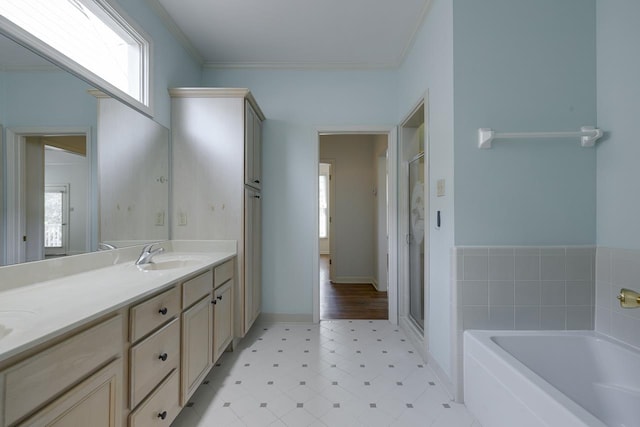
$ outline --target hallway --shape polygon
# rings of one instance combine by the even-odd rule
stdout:
[[[343,319],[388,319],[388,301],[387,292],[378,292],[372,284],[334,284],[330,282],[329,263],[329,255],[320,255],[320,320]]]

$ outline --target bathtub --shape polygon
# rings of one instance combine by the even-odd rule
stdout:
[[[465,331],[464,336],[464,400],[469,410],[484,427],[537,427],[606,426],[625,427],[640,426],[640,353],[637,348],[631,347],[591,331]]]

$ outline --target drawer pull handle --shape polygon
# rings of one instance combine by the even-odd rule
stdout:
[[[166,419],[167,415],[167,411],[163,411],[158,414],[158,418],[162,419],[162,420]]]
[[[168,357],[168,354],[167,353],[164,353],[160,354],[158,358],[163,361],[166,361]]]
[[[159,310],[159,312],[160,314],[165,315],[168,313],[168,309],[165,307],[164,307]]]

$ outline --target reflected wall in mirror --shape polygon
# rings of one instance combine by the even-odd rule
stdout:
[[[69,255],[98,249],[99,239],[148,241],[168,239],[168,131],[148,118],[113,99],[99,100],[87,91],[93,87],[57,67],[0,34],[0,266],[51,256]],[[79,154],[71,148],[44,149],[52,138],[85,137],[85,155]],[[50,202],[68,209],[50,216],[45,226],[45,194],[52,199],[60,198],[59,202]],[[53,164],[51,178],[47,180],[44,166],[26,166],[27,152],[32,156],[35,150],[38,164]],[[28,196],[26,187],[34,182],[38,183],[38,196]],[[27,200],[36,200],[36,211],[27,214]],[[108,158],[100,163],[102,174],[98,173],[99,151],[104,151]],[[101,122],[103,126],[98,126],[98,101],[103,113]],[[99,210],[99,193],[106,203],[103,210]],[[59,194],[67,188],[67,201]],[[76,175],[86,168],[84,179]],[[107,228],[100,231],[101,223]]]
[[[97,203],[92,203],[92,194],[96,192],[92,185],[95,181],[95,163],[93,146],[97,104],[95,99],[87,93],[90,86],[8,39],[0,35],[0,122],[2,129],[4,158],[0,158],[3,179],[1,183],[4,205],[0,211],[0,265],[44,259],[45,255],[52,256],[69,255],[89,251],[97,237]],[[47,243],[57,246],[46,250],[45,200],[46,186],[53,184],[65,188],[64,211],[56,213],[65,216],[57,219],[58,224],[49,226],[49,238],[56,234],[55,241],[49,239]]]
[[[150,241],[165,240],[169,238],[168,216],[169,183],[169,130],[116,100],[97,94],[99,98],[98,117],[98,146],[100,213],[100,241],[115,245],[117,247]]]

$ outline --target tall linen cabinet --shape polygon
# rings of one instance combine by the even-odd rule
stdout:
[[[171,227],[173,239],[213,240],[238,240],[234,296],[235,304],[235,337],[244,337],[260,313],[261,295],[261,124],[265,117],[248,89],[209,88],[175,88],[169,90],[171,99],[172,165],[172,222]]]

